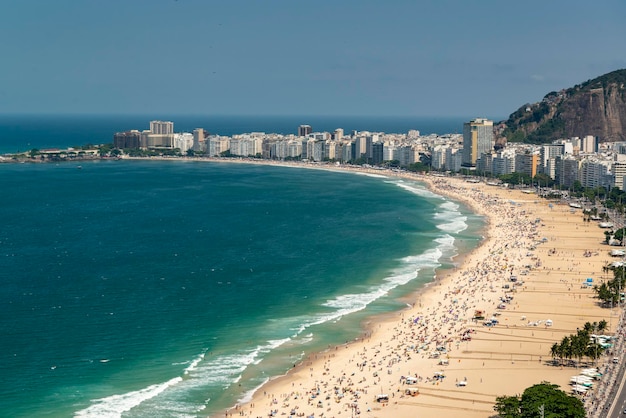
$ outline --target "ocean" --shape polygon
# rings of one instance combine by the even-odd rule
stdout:
[[[366,319],[404,308],[408,296],[431,281],[437,269],[453,268],[454,257],[472,249],[480,242],[483,220],[460,205],[433,194],[417,182],[352,173],[257,165],[177,161],[121,161],[51,164],[0,164],[3,227],[0,231],[0,268],[2,272],[0,361],[4,377],[0,383],[0,411],[11,417],[205,417],[246,399],[267,379],[283,374],[306,355],[358,338]]]

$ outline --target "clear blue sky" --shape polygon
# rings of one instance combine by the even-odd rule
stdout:
[[[506,116],[523,104],[540,100],[548,92],[565,88],[617,69],[626,68],[626,0],[533,0],[519,1],[497,0],[379,0],[0,0],[0,113],[103,113],[241,115],[319,115]]]

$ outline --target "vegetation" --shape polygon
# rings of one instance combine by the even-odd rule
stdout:
[[[613,271],[613,278],[598,285],[593,286],[597,296],[597,297],[601,302],[603,306],[608,307],[619,303],[622,299],[622,294],[624,291],[624,287],[626,283],[625,272],[626,274],[624,265],[616,267],[604,267],[604,272],[611,270]],[[623,239],[624,228],[621,231]]]
[[[584,418],[586,414],[583,403],[575,397],[567,394],[558,388],[558,386],[547,382],[542,382],[526,389],[521,396],[505,396],[497,397],[494,409],[500,418],[529,418],[533,417],[558,418]]]
[[[560,92],[551,92],[545,95],[542,101],[532,104],[525,104],[510,115],[508,119],[504,122],[506,127],[502,132],[509,142],[524,142],[536,144],[548,143],[555,139],[570,136],[571,132],[566,132],[566,122],[560,113],[566,101],[575,96],[593,89],[601,88],[605,89],[611,85],[626,85],[626,69],[611,72],[568,89]]]
[[[626,83],[626,69],[621,69],[603,75],[594,79],[587,81],[568,90],[568,92],[572,92],[578,90],[582,91],[586,91],[597,88],[605,87],[611,84],[621,84]]]
[[[556,138],[565,136],[565,121],[557,116],[553,118],[540,125],[538,129],[527,136],[526,142],[534,144],[541,144],[550,142]]]
[[[407,169],[408,171],[417,172],[426,172],[430,171],[430,166],[420,162],[416,162],[408,166]]]
[[[597,332],[604,332],[607,328],[607,322],[603,319],[602,321],[593,323],[587,322],[582,329],[577,330],[577,333],[569,336],[565,336],[560,343],[554,343],[549,351],[554,361],[559,358],[559,364],[562,365],[564,359],[572,360],[574,358],[578,359],[578,365],[585,356],[594,361],[603,353],[604,349],[598,342],[592,340],[591,335]]]

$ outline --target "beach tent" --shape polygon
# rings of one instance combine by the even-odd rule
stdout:
[[[378,394],[380,395],[376,395],[376,401],[379,402],[388,402],[389,400],[389,396],[386,394]]]
[[[410,388],[406,388],[405,393],[406,395],[415,396],[419,395],[419,388],[413,387],[408,387]]]

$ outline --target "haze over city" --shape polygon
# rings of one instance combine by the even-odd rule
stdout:
[[[463,1],[326,1],[304,2],[282,1],[208,1],[190,0],[112,1],[27,0],[5,4],[0,19],[0,52],[4,58],[0,71],[0,113],[145,114],[298,115],[483,116],[493,118],[505,117],[524,103],[539,101],[546,93],[571,86],[626,65],[624,50],[626,4],[618,0],[586,1],[467,2]]]

